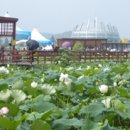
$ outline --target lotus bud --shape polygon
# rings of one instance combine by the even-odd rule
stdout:
[[[8,114],[9,110],[7,107],[3,107],[2,109],[1,107],[1,110],[3,114],[3,115]]]
[[[10,64],[7,64],[8,69],[10,66]]]
[[[114,82],[113,85],[115,88],[117,86],[117,82]]]
[[[106,85],[101,85],[99,88],[100,92],[104,94],[108,92],[108,86]]]
[[[33,81],[31,84],[32,89],[33,88],[36,88],[38,84],[36,83],[38,82]]]

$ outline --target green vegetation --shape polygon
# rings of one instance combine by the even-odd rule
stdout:
[[[82,51],[84,48],[82,43],[78,41],[77,41],[74,45],[72,49],[75,51]]]
[[[7,65],[7,67],[0,67],[0,129],[3,130],[129,130],[130,126],[130,62],[123,63],[105,62],[101,63],[93,63],[64,65],[62,64],[38,66],[31,68]]]

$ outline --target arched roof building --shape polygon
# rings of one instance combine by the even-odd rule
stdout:
[[[92,21],[88,20],[87,24],[78,25],[74,28],[72,32],[72,36],[70,37],[75,38],[79,38],[94,39],[107,39],[109,43],[110,42],[114,42],[115,43],[120,42],[120,38],[118,30],[116,27],[109,24],[106,25],[102,22],[98,22],[98,21],[96,18],[95,20],[91,22]]]

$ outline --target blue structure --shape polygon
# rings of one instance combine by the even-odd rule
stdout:
[[[41,40],[35,40],[40,43],[39,44],[42,46],[50,45],[54,45],[55,43],[53,41],[49,40],[43,40],[45,41]]]
[[[24,40],[22,39],[27,40],[28,40],[29,37],[31,37],[31,31],[16,31],[16,39],[17,41],[20,40]]]
[[[18,30],[16,32],[16,39],[17,41],[22,40],[28,40],[30,38],[33,40],[37,41],[41,47],[42,46],[53,45],[55,44],[55,41],[47,39],[43,36],[42,35],[37,29],[33,29],[32,31],[28,31]]]

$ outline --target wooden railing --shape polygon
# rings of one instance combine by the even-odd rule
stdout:
[[[32,51],[26,50],[0,50],[0,63],[3,64],[9,64],[7,63],[12,64],[17,64],[22,63],[25,64],[23,63],[32,64],[32,58],[33,56]]]
[[[57,57],[61,57],[63,56],[61,52],[47,51],[34,51],[36,52],[28,51],[11,51],[5,50],[4,54],[0,54],[0,63],[3,64],[35,64],[39,64],[54,63]],[[71,55],[69,51],[65,51],[64,53],[68,56],[66,57],[68,61],[69,62],[73,62],[74,60],[79,62],[96,61],[103,61],[101,60],[108,61],[124,61],[128,59],[129,57],[129,52],[96,52],[92,51],[86,52],[88,51],[81,52],[75,51],[71,51]]]
[[[97,48],[97,46],[94,48],[86,48],[86,50],[82,51],[76,51],[70,50],[62,52],[63,51],[41,51],[35,50],[37,51],[21,50],[0,50],[0,64],[31,64],[41,64],[52,63],[56,61],[58,57],[63,57],[63,55],[67,55],[67,56],[63,58],[68,58],[66,59],[68,62],[72,62],[75,60],[79,62],[96,61],[103,61],[101,60],[110,61],[124,61],[128,59],[129,58],[130,48],[130,44],[114,44],[114,45],[110,43],[111,44],[103,44]]]

